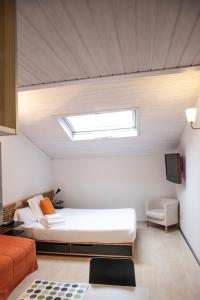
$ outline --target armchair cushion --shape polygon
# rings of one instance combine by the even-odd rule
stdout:
[[[164,210],[162,209],[154,209],[152,210],[147,210],[146,212],[146,216],[157,219],[163,220],[164,218]]]

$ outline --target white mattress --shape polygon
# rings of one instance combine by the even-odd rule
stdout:
[[[65,223],[66,224],[47,229],[37,222],[34,223],[28,226],[22,226],[25,231],[25,236],[39,240],[51,240],[63,242],[80,242],[90,243],[94,242],[105,243],[133,243],[136,237],[136,217],[135,210],[131,208],[121,209],[74,209],[64,208],[56,211],[65,218]]]

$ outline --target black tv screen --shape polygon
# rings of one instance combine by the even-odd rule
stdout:
[[[169,181],[173,182],[177,184],[181,184],[182,180],[181,171],[181,157],[179,153],[174,153],[172,154],[165,154],[165,158],[166,174],[166,179]]]

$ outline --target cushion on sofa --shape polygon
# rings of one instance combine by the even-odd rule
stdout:
[[[164,210],[162,209],[154,209],[152,210],[147,210],[146,212],[146,216],[157,219],[163,220],[164,218]]]
[[[0,238],[0,274],[4,274],[0,281],[0,300],[6,300],[11,291],[29,274],[37,269],[37,263],[35,242],[36,241],[24,238],[1,235]]]

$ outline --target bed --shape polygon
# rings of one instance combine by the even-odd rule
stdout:
[[[55,212],[60,213],[65,220],[65,224],[53,227],[47,229],[38,222],[32,224],[27,226],[23,226],[24,234],[27,237],[35,239],[37,243],[37,252],[44,253],[55,253],[77,255],[101,255],[132,256],[132,248],[136,235],[136,221],[135,210],[131,208],[127,209],[76,209],[64,208]]]
[[[134,208],[110,209],[79,209],[63,208],[55,211],[58,213],[65,219],[65,224],[50,228],[46,228],[38,222],[34,222],[29,225],[24,225],[22,229],[24,230],[24,236],[36,240],[36,248],[38,253],[43,253],[69,255],[94,256],[132,256],[134,241],[136,237],[136,216]],[[52,196],[52,192],[48,192],[48,197]],[[43,195],[47,196],[47,192]],[[27,206],[26,202],[23,206]]]

